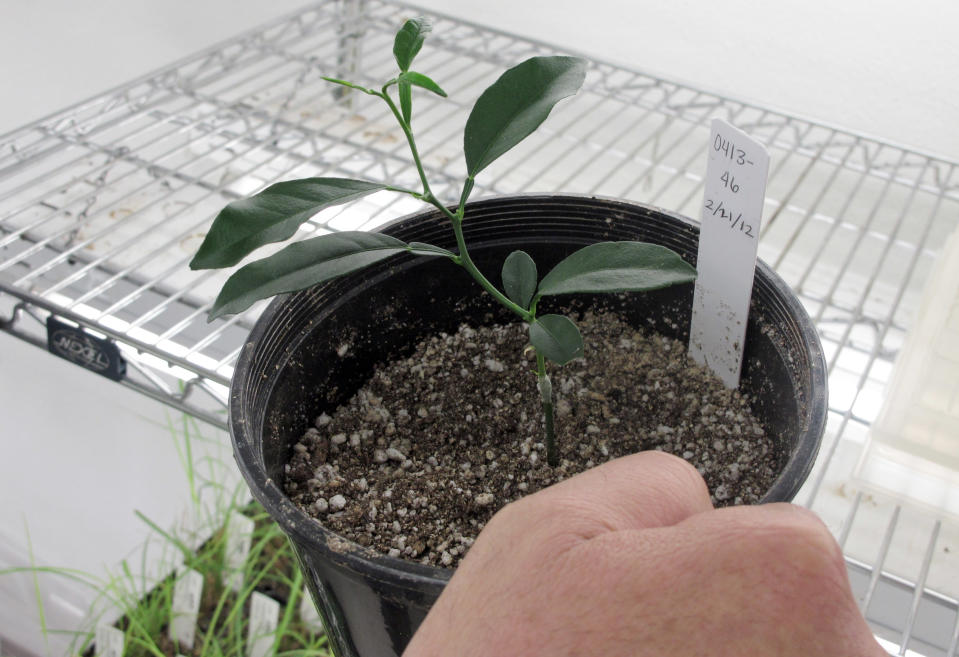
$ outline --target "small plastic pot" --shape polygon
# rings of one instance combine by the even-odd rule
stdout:
[[[488,301],[469,276],[443,258],[400,256],[359,272],[273,301],[258,321],[240,355],[231,388],[230,423],[236,459],[254,495],[289,536],[326,625],[333,651],[340,657],[390,657],[400,655],[450,577],[451,571],[407,562],[380,555],[329,532],[295,506],[282,491],[284,466],[297,439],[321,411],[330,411],[351,397],[371,374],[376,364],[410,352],[419,339],[437,331],[453,332],[462,322],[487,323],[515,320]],[[808,474],[817,454],[826,419],[826,369],[821,347],[808,315],[783,281],[761,262],[755,275],[741,386],[753,400],[753,409],[776,442],[780,473],[762,501],[791,501]],[[562,196],[518,196],[479,201],[468,205],[464,229],[472,258],[490,279],[498,281],[503,259],[516,248],[529,252],[543,273],[575,249],[600,240],[638,240],[667,245],[695,264],[698,244],[698,225],[683,217],[638,204],[588,197]],[[687,285],[650,293],[613,296],[617,309],[636,326],[650,326],[668,335],[687,341],[693,286]],[[428,211],[393,222],[382,231],[406,241],[420,241],[455,249],[455,241],[447,221],[437,211]],[[580,304],[610,303],[610,296],[576,298]]]

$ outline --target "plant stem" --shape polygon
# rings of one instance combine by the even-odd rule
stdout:
[[[465,214],[466,201],[473,188],[474,180],[472,176],[468,176],[464,183],[457,210],[453,212],[436,198],[432,193],[422,164],[411,128],[387,92],[392,80],[379,92],[366,91],[382,98],[386,102],[405,135],[423,187],[423,193],[419,194],[402,188],[392,188],[398,191],[402,191],[429,203],[435,207],[451,221],[458,249],[458,264],[464,268],[495,300],[530,324],[535,321],[535,305],[538,299],[534,300],[532,309],[528,310],[515,303],[493,285],[477,267],[470,257],[463,233],[462,226]],[[545,358],[537,351],[538,385],[541,396],[545,422],[547,462],[552,468],[558,466],[559,460],[555,442],[554,417],[551,382],[546,372]]]
[[[474,179],[472,176],[468,176],[464,183],[458,208],[457,213],[459,216],[463,217],[465,212],[465,205],[474,185]]]
[[[545,440],[547,455],[547,463],[552,467],[559,466],[559,460],[556,445],[554,429],[554,417],[551,382],[546,372],[545,357],[537,352],[537,373],[538,379],[537,386],[540,392],[545,421]]]
[[[532,322],[535,318],[531,313],[514,302],[496,288],[479,270],[473,262],[468,252],[462,230],[462,217],[458,214],[453,214],[444,208],[449,215],[451,219],[461,261],[460,265],[490,294],[502,305],[521,317],[525,322]],[[439,202],[433,204],[440,208]]]
[[[381,97],[387,104],[404,133],[407,139],[408,144],[423,187],[423,198],[427,200],[433,197],[432,195],[425,172],[422,165],[411,127],[405,120],[386,90],[389,86],[389,82],[382,91],[374,94]]]
[[[410,125],[404,119],[387,92],[388,83],[381,92],[374,92],[386,102],[405,135],[423,187],[423,193],[419,195],[403,190],[431,204],[450,219],[456,239],[460,260],[459,264],[490,294],[501,304],[519,316],[525,321],[530,322],[534,320],[534,316],[528,311],[512,301],[489,281],[475,265],[469,255],[462,232],[462,224],[466,200],[473,186],[473,178],[467,178],[457,211],[453,212],[438,200],[431,192]]]

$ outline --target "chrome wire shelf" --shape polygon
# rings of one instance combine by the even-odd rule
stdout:
[[[263,304],[228,320],[206,323],[206,311],[227,273],[189,271],[187,264],[216,212],[226,203],[284,178],[333,174],[416,185],[403,137],[374,99],[331,86],[321,76],[347,77],[372,86],[392,76],[391,37],[403,19],[423,12],[379,0],[339,0],[308,8],[0,138],[0,329],[40,346],[46,343],[44,322],[51,313],[116,341],[129,367],[122,384],[223,427],[226,389],[238,351]],[[797,291],[819,328],[830,371],[829,423],[820,459],[797,501],[812,508],[829,524],[844,547],[854,587],[875,630],[898,654],[956,655],[959,632],[959,527],[873,495],[854,492],[847,479],[880,406],[893,361],[917,312],[918,300],[934,258],[959,219],[959,164],[603,62],[593,62],[583,92],[558,108],[536,136],[484,172],[473,195],[557,191],[633,199],[699,217],[710,118],[722,117],[764,142],[772,154],[760,254]],[[447,101],[419,95],[414,120],[425,165],[437,196],[453,198],[466,172],[461,153],[461,130],[471,102],[505,67],[530,55],[556,52],[549,46],[437,15],[433,34],[417,62],[451,94]],[[414,202],[383,192],[313,217],[300,236],[326,231],[372,228],[418,208]]]

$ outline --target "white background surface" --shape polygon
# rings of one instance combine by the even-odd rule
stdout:
[[[954,0],[841,0],[669,0],[591,0],[587,3],[569,0],[422,0],[418,5],[544,41],[713,90],[959,159],[959,73],[959,3]],[[97,0],[8,0],[0,11],[0,61],[4,61],[5,100],[0,106],[0,133],[116,85],[266,20],[305,5],[300,0]]]
[[[585,52],[662,76],[837,125],[959,159],[959,3],[954,0],[703,0],[592,0],[588,2],[492,0],[424,0],[418,4]]]
[[[0,570],[30,565],[72,568],[101,579],[119,575],[120,560],[127,559],[133,572],[140,574],[144,542],[151,533],[146,523],[134,516],[137,510],[165,529],[182,525],[191,503],[187,472],[180,460],[176,443],[183,449],[180,414],[138,394],[0,332],[0,532]],[[64,655],[72,636],[52,633],[43,638],[32,576],[25,574],[0,575],[0,636],[7,650],[18,647],[40,655]],[[71,630],[80,627],[98,592],[64,576],[39,575],[46,625],[52,630]],[[217,479],[233,491],[240,477],[224,475],[234,469],[226,435],[204,425],[201,434],[209,440],[199,441],[192,430],[194,460],[217,459]],[[149,553],[154,570],[172,564],[173,553],[157,540]],[[4,657],[14,653],[0,650]]]
[[[565,0],[423,0],[423,6],[619,63],[959,159],[959,87],[956,70],[959,59],[959,3],[954,0],[916,0],[910,3],[862,0],[732,0],[714,1],[592,0],[588,3]],[[135,553],[147,530],[133,515],[133,508],[144,510],[163,525],[172,523],[185,499],[183,476],[165,422],[172,411],[6,336],[0,340],[0,561],[24,556],[23,519],[29,523],[37,556],[44,561],[91,571],[114,567],[121,558]],[[7,0],[0,8],[0,58],[4,91],[0,109],[0,134],[46,115],[303,5],[299,0]],[[42,653],[30,582],[0,580],[0,633]],[[47,590],[69,619],[70,597],[78,593]]]
[[[174,441],[181,438],[168,425],[178,426],[180,413],[5,334],[0,334],[0,569],[30,563],[26,530],[28,526],[36,564],[76,569],[102,578],[118,572],[121,560],[128,559],[132,571],[139,574],[144,543],[151,531],[133,512],[137,509],[167,530],[180,522],[190,505],[187,481]],[[0,4],[0,68],[5,87],[0,109],[0,132],[5,132],[136,77],[302,5],[298,0],[208,0],[204,1],[160,0],[12,0]],[[32,579],[25,575],[0,576],[0,654],[64,655],[72,636],[63,634],[42,635]],[[67,630],[79,627],[97,592],[61,577],[42,575],[39,580],[49,629]],[[203,426],[204,434],[219,440],[196,449],[195,460],[209,455],[230,466],[232,459],[225,434]],[[170,563],[172,556],[152,547],[149,558]]]

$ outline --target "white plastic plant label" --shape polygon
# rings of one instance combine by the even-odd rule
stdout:
[[[122,657],[124,650],[124,633],[120,630],[106,623],[102,623],[96,627],[95,634],[96,657]]]
[[[171,608],[171,622],[168,628],[168,634],[171,640],[179,643],[183,647],[193,649],[204,580],[203,575],[193,569],[183,569],[179,574],[174,586]]]
[[[247,645],[247,657],[267,657],[271,654],[279,619],[280,609],[280,603],[265,595],[254,591],[251,596],[249,618]]]
[[[757,256],[760,228],[770,156],[763,146],[733,126],[719,119],[712,119],[697,265],[698,275],[695,284],[689,350],[690,356],[699,363],[708,366],[730,389],[738,386],[742,361],[744,341]]]
[[[309,630],[317,634],[321,634],[325,632],[324,626],[308,589],[304,587],[301,597],[299,608],[300,619]]]
[[[250,553],[254,528],[253,520],[235,510],[230,516],[227,527],[225,554],[225,585],[238,593],[244,585],[244,574],[246,562]]]

